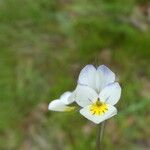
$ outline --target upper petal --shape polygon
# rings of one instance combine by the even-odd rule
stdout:
[[[56,111],[66,111],[68,109],[68,105],[67,107],[63,102],[58,99],[57,100],[53,100],[52,103],[51,101],[48,107],[49,110]]]
[[[96,115],[91,113],[90,109],[91,105],[87,106],[83,108],[80,110],[80,114],[82,115],[89,120],[97,124],[98,124],[104,121],[105,120],[106,120],[117,114],[117,110],[114,106],[108,105],[108,111],[101,115]]]
[[[95,83],[96,69],[93,65],[88,65],[84,67],[81,71],[79,75],[78,82],[78,84],[90,86],[90,87],[95,88]]]
[[[78,85],[75,91],[75,100],[79,106],[84,107],[92,103],[93,102],[94,102],[98,99],[98,95],[95,90],[87,86],[79,85]]]
[[[110,83],[114,82],[115,80],[115,74],[107,67],[104,65],[102,65],[97,68],[96,79],[96,84],[95,82],[97,90],[99,93],[104,87]]]
[[[108,85],[100,92],[99,97],[102,102],[105,102],[109,104],[114,105],[119,101],[121,94],[121,88],[118,82],[113,82],[115,83],[112,83]]]
[[[74,100],[72,96],[71,98],[72,92],[68,91],[66,92],[60,96],[60,100],[65,104],[67,104],[65,105],[71,104]]]

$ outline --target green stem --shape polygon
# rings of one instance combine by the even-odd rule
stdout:
[[[103,134],[104,133],[105,121],[100,124],[98,124],[98,130],[97,135],[96,146],[96,150],[101,150],[102,146],[102,142],[101,144],[102,140]]]

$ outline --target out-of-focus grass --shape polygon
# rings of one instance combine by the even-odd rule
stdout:
[[[35,0],[26,0],[21,1],[17,0],[2,0],[0,4],[0,85],[0,149],[5,150],[22,149],[20,150],[41,149],[46,150],[50,149],[55,150],[55,149],[74,150],[94,149],[95,145],[96,127],[77,113],[70,113],[72,114],[63,113],[47,112],[47,108],[48,102],[60,96],[61,93],[67,90],[73,90],[76,85],[76,81],[79,71],[85,64],[92,63],[97,65],[102,64],[106,64],[118,75],[118,79],[123,88],[122,97],[118,105],[119,115],[109,120],[107,124],[104,141],[104,150],[115,149],[129,150],[140,149],[146,150],[150,147],[149,142],[150,132],[149,128],[150,120],[149,115],[150,93],[149,95],[150,83],[150,30],[149,26],[150,22],[150,6],[148,1],[128,0],[124,1],[114,0],[105,1],[93,0],[94,1],[86,0],[69,1],[61,0],[57,1],[51,0]]]

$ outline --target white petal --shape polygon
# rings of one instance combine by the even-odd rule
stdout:
[[[67,107],[63,102],[58,99],[56,100],[55,100],[51,102],[50,103],[48,107],[49,110],[56,111],[66,111],[68,109],[68,105]]]
[[[70,104],[74,102],[75,100],[75,92],[74,90],[68,98],[68,104]]]
[[[66,91],[68,92],[66,92],[60,96],[60,100],[65,104],[67,105],[72,103],[73,101],[74,100],[69,97],[72,95],[72,92]]]
[[[81,71],[79,75],[78,82],[78,84],[85,85],[92,87],[92,88],[96,88],[95,85],[95,80],[96,72],[96,68],[92,65],[88,65],[84,67]]]
[[[78,85],[75,91],[75,100],[79,106],[84,107],[92,103],[93,102],[94,102],[98,99],[98,95],[95,90],[87,86],[79,85]]]
[[[86,107],[85,107],[80,110],[81,115],[82,115],[89,120],[97,124],[98,124],[104,121],[105,120],[109,119],[110,118],[116,114],[117,114],[117,110],[114,106],[108,105],[108,111],[101,115],[95,115],[91,113],[90,109],[91,105],[90,105]]]
[[[115,75],[109,68],[104,65],[102,65],[97,68],[96,79],[96,84],[95,82],[97,90],[99,93],[106,85],[115,81]]]
[[[113,82],[115,83],[112,83],[108,85],[100,92],[99,97],[102,102],[105,102],[109,104],[114,105],[119,101],[121,94],[121,88],[118,82]]]
[[[113,116],[117,115],[117,109],[115,109],[115,111],[111,114],[109,118],[113,117]]]

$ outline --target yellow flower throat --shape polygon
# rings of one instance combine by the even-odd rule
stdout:
[[[99,98],[97,101],[90,106],[90,110],[93,115],[101,115],[108,111],[108,105],[105,103],[100,102]]]

